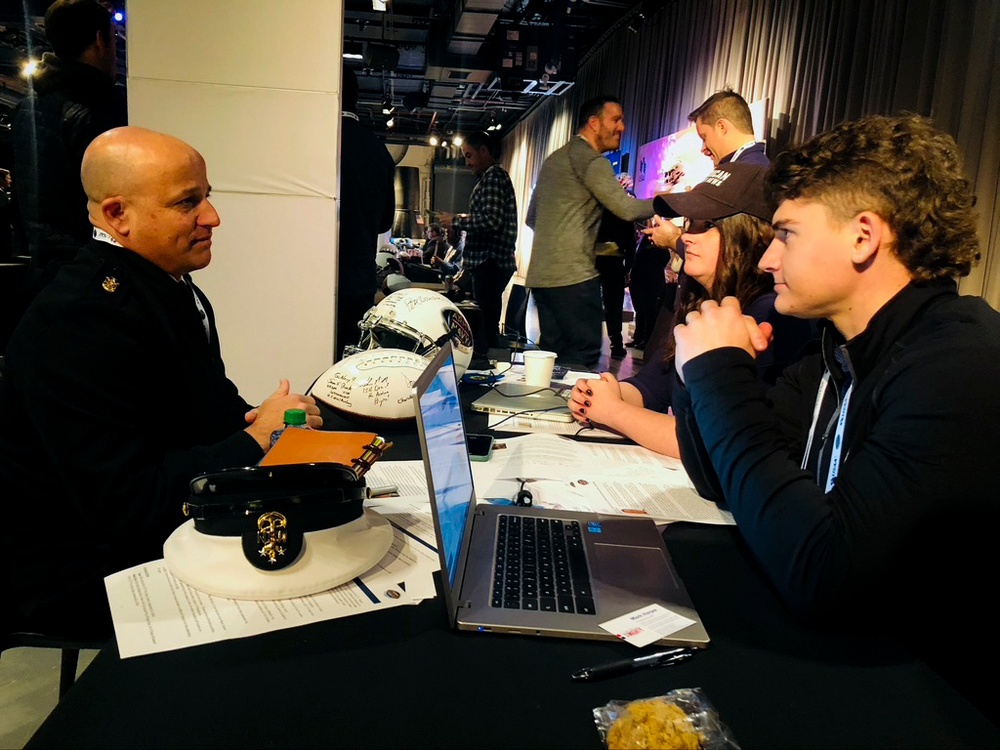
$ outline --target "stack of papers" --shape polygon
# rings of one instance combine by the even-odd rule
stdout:
[[[422,509],[416,514],[405,511],[411,505],[405,501],[397,504],[400,510],[378,508],[393,525],[394,535],[392,546],[380,562],[366,573],[336,588],[309,596],[271,601],[254,601],[227,599],[203,593],[176,579],[162,559],[118,572],[105,579],[120,655],[125,658],[255,635],[281,629],[399,606],[416,604],[435,595],[433,574],[439,567],[425,484]]]
[[[105,579],[121,658],[125,658],[242,637],[419,602],[435,596],[433,573],[440,569],[423,461],[379,461],[366,475],[368,487],[395,487],[394,495],[371,499],[364,504],[387,518],[394,528],[394,542],[384,558],[368,572],[336,588],[310,596],[273,601],[244,601],[212,596],[195,590],[172,575],[162,559],[119,572]],[[533,507],[649,517],[660,523],[683,521],[716,524],[734,524],[732,515],[698,496],[680,462],[634,445],[581,443],[553,434],[532,434],[497,440],[491,461],[472,464],[479,503],[511,504],[522,484],[533,492]]]

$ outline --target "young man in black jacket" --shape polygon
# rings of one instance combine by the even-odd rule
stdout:
[[[968,274],[978,255],[972,191],[962,172],[954,141],[920,117],[870,117],[843,124],[778,157],[768,176],[776,237],[759,266],[774,276],[778,312],[824,321],[823,351],[794,366],[767,392],[755,376],[754,355],[768,346],[771,330],[744,317],[735,299],[706,303],[676,328],[677,372],[685,386],[674,389],[682,460],[701,493],[727,505],[753,555],[793,615],[824,625],[869,631],[873,622],[908,644],[996,721],[999,712],[986,686],[998,663],[991,591],[998,564],[993,548],[1000,508],[995,455],[1000,437],[1000,315],[980,299],[958,296],[955,279]]]

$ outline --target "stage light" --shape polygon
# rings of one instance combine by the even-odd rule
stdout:
[[[27,59],[22,65],[20,75],[25,78],[31,78],[35,73],[39,64],[39,61],[32,59]]]
[[[116,11],[113,15],[113,20],[117,23],[122,23],[124,20],[124,13],[120,11]]]
[[[390,128],[394,127],[394,119],[391,117],[389,117],[386,122],[386,128]]]
[[[382,115],[389,115],[393,112],[394,108],[393,104],[390,98],[386,98],[382,105]]]
[[[429,139],[429,144],[432,146],[436,146],[438,145],[439,141],[437,137],[432,135]]]
[[[461,146],[463,142],[463,140],[461,136],[460,135],[456,135],[453,139],[453,144],[456,146]]]

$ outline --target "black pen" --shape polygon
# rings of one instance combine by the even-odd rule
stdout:
[[[609,663],[593,667],[584,668],[570,675],[573,680],[584,681],[600,679],[626,673],[640,668],[668,666],[686,661],[693,656],[694,652],[687,648],[676,648],[634,658]]]

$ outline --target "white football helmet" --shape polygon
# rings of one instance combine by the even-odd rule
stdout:
[[[455,364],[459,377],[465,373],[471,359],[473,350],[473,337],[470,325],[458,307],[442,294],[428,289],[409,288],[393,292],[369,310],[358,324],[361,330],[359,345],[355,348],[345,346],[345,354],[381,348],[399,349],[416,353],[428,358],[432,357],[446,341],[452,340]]]
[[[418,353],[390,348],[376,348],[353,354],[335,363],[318,378],[309,391],[312,396],[342,416],[356,422],[401,423],[415,418],[412,391],[414,383],[426,368],[429,361]]]

